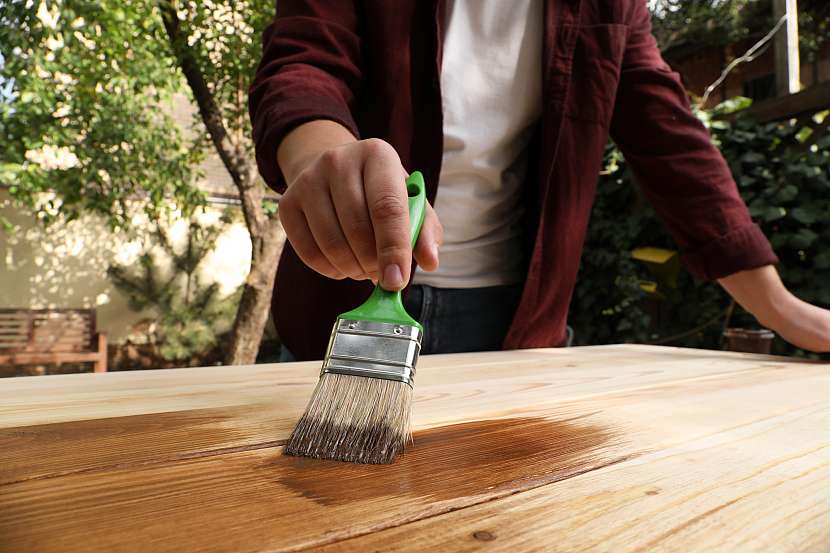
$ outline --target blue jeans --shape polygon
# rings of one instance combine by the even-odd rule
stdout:
[[[499,350],[511,323],[521,295],[522,284],[464,289],[438,288],[426,285],[412,285],[404,301],[404,305],[409,314],[423,325],[425,333],[422,342],[421,354],[450,353]],[[279,361],[294,361],[294,356],[283,346]]]
[[[406,310],[425,327],[421,350],[423,354],[452,353],[499,350],[510,326],[521,296],[522,284],[465,289],[437,288],[425,285],[412,285],[404,302]]]

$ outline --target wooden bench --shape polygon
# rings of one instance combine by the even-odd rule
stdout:
[[[96,332],[96,312],[90,309],[0,309],[0,365],[54,364],[59,365],[63,363],[93,363],[94,372],[107,372],[107,343],[105,333]]]

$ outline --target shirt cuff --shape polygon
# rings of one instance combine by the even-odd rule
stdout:
[[[710,281],[722,278],[738,272],[758,268],[763,266],[776,264],[778,260],[769,242],[759,227],[754,222],[740,227],[724,235],[695,251],[687,252],[682,255],[682,260],[692,274],[699,278]]]
[[[295,98],[282,99],[262,111],[253,124],[253,131],[257,164],[260,174],[267,185],[279,193],[284,193],[287,184],[277,162],[277,149],[283,138],[295,128],[307,122],[318,120],[330,120],[338,123],[347,128],[355,137],[360,138],[357,126],[348,108],[333,102],[330,98],[318,97]]]

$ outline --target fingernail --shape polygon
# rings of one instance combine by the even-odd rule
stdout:
[[[432,254],[436,261],[437,263],[439,256],[439,246],[437,243],[433,243],[431,248]]]
[[[382,284],[385,289],[396,289],[402,286],[403,277],[399,266],[395,264],[392,264],[387,266],[384,270]]]

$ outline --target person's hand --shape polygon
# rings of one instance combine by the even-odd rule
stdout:
[[[792,344],[802,349],[817,352],[830,352],[830,311],[810,304],[801,300],[790,293],[788,298],[783,301],[779,308],[780,313],[763,324]]]
[[[377,139],[350,142],[325,149],[307,162],[289,183],[287,191],[281,198],[279,213],[288,239],[303,262],[316,271],[330,278],[372,279],[388,290],[399,290],[409,281],[412,254],[410,237],[407,194],[405,185],[406,173],[392,145]],[[423,226],[414,253],[417,263],[426,270],[434,270],[438,264],[438,248],[442,239],[442,228],[433,209],[428,204]]]
[[[799,299],[786,289],[774,267],[767,266],[756,269],[737,273],[719,280],[720,284],[728,291],[737,302],[756,317],[761,324],[797,347],[814,352],[830,352],[830,311],[810,304]]]

